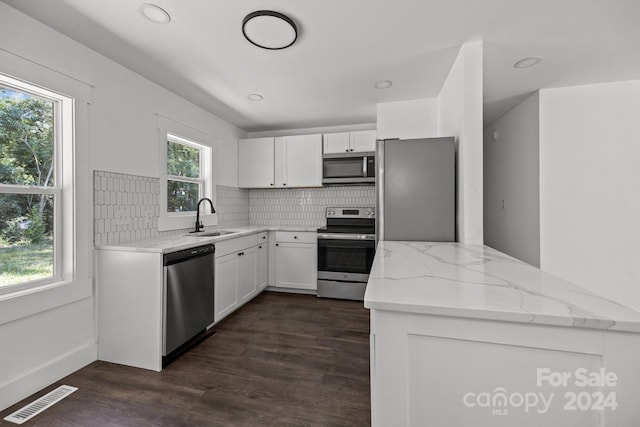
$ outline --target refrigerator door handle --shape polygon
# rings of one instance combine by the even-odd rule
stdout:
[[[376,141],[376,151],[375,164],[376,170],[375,179],[376,183],[375,187],[376,193],[376,224],[375,226],[376,230],[376,246],[379,241],[385,241],[384,230],[384,167],[385,155],[384,151],[385,147],[385,141],[380,139]]]

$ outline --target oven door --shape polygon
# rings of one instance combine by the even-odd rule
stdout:
[[[375,252],[375,235],[325,234],[318,234],[318,279],[346,281],[366,282],[372,265]]]

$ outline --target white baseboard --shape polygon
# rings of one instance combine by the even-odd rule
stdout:
[[[265,291],[274,292],[293,293],[302,294],[317,295],[317,290],[305,289],[288,288],[276,287],[268,286],[264,289]]]
[[[0,412],[34,393],[46,387],[81,368],[97,360],[97,344],[93,342],[72,350],[69,352],[20,376],[0,385]]]

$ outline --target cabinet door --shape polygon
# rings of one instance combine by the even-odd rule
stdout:
[[[259,292],[268,286],[268,246],[266,241],[259,245],[257,251],[257,291]]]
[[[305,289],[317,289],[317,245],[309,243],[297,243],[277,242],[276,247],[276,286],[279,287]]]
[[[282,188],[288,187],[287,176],[287,142],[285,137],[276,137],[274,140],[274,179],[275,187]]]
[[[244,188],[271,188],[275,186],[274,175],[274,137],[267,138],[257,138],[243,139],[239,140],[238,152],[239,182],[239,187]]]
[[[325,154],[334,153],[341,153],[348,152],[350,148],[350,137],[349,132],[341,132],[339,133],[329,133],[323,135],[323,146]]]
[[[294,187],[322,187],[322,137],[319,133],[315,135],[308,135],[290,136],[282,138],[284,142],[282,145],[284,151],[281,158],[284,159],[284,175],[281,182],[276,181],[276,185],[287,188]]]
[[[236,253],[232,253],[215,259],[215,282],[214,286],[215,292],[214,300],[215,314],[215,322],[217,322],[233,311],[238,306],[237,291],[237,285],[238,281],[237,272],[238,257]]]
[[[237,289],[238,293],[238,300],[239,304],[243,304],[252,298],[257,293],[257,247],[255,246],[241,251],[236,255],[238,260],[238,285]]]
[[[368,130],[366,131],[358,131],[350,133],[350,147],[351,151],[356,152],[370,152],[376,150],[376,140],[377,130]]]

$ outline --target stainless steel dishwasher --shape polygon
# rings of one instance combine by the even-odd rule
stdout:
[[[180,353],[184,344],[201,334],[210,325],[214,323],[214,263],[215,245],[208,244],[192,248],[164,254],[163,260],[164,272],[163,354],[164,358],[170,358],[176,353]]]

